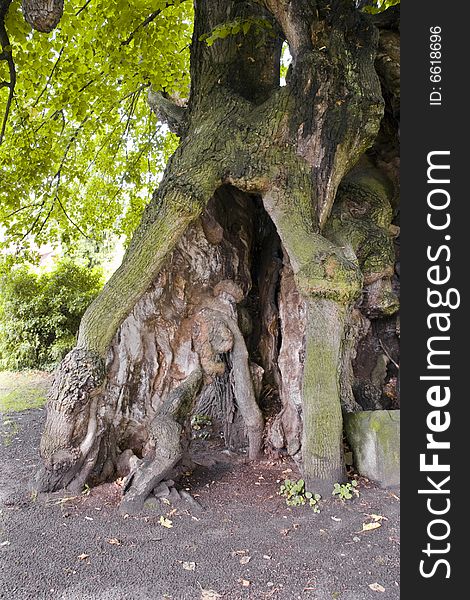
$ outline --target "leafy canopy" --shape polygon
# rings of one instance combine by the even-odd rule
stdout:
[[[9,62],[2,58],[2,52],[11,50],[16,69],[16,85],[3,140],[0,146],[0,244],[16,250],[9,261],[20,262],[22,256],[30,256],[31,243],[60,242],[63,249],[75,247],[78,240],[87,238],[98,244],[114,235],[131,235],[168,159],[178,143],[177,138],[158,122],[146,101],[148,88],[186,98],[189,92],[189,46],[192,29],[192,2],[183,0],[68,0],[59,26],[48,35],[33,31],[23,18],[20,0],[12,0],[4,25],[9,39],[9,47],[0,47],[0,123],[8,101]],[[238,32],[266,27],[264,20],[225,23],[205,35],[208,44]],[[381,12],[399,0],[355,0],[358,7]]]
[[[28,249],[29,242],[61,241],[66,248],[83,235],[100,242],[104,231],[128,234],[133,231],[169,154],[174,150],[178,140],[160,125],[149,109],[146,99],[148,87],[187,96],[189,85],[188,73],[189,45],[192,26],[192,7],[190,2],[153,0],[66,1],[64,14],[57,28],[48,35],[33,31],[23,18],[20,0],[13,0],[5,22],[17,71],[15,93],[0,151],[0,223],[8,244],[14,243],[19,253]],[[0,88],[0,120],[4,113],[8,90]],[[7,62],[0,60],[0,82],[8,80]]]

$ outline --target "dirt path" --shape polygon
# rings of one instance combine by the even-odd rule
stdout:
[[[394,600],[399,598],[399,494],[361,483],[359,498],[345,503],[335,499],[322,504],[321,514],[315,515],[309,508],[289,508],[277,494],[280,479],[297,477],[291,464],[262,464],[254,466],[222,454],[217,465],[198,468],[186,484],[205,510],[191,512],[186,505],[162,506],[149,511],[143,517],[127,517],[119,514],[112,502],[119,490],[114,483],[76,499],[64,501],[64,494],[38,499],[27,490],[38,464],[37,448],[44,419],[44,410],[31,410],[8,417],[9,424],[0,428],[0,598],[22,600],[160,600],[270,599],[361,600],[377,599]],[[363,523],[372,522],[371,513],[385,517],[378,528],[362,533]],[[165,528],[160,522],[161,515],[171,521],[172,528]],[[377,583],[380,587],[375,591],[368,586]]]

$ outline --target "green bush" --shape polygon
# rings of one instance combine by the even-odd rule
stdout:
[[[102,270],[96,267],[92,269],[77,265],[69,260],[63,260],[57,264],[53,271],[38,275],[25,267],[13,269],[0,278],[0,369],[49,369],[59,362],[74,345],[81,318],[87,307],[101,289],[103,284]]]

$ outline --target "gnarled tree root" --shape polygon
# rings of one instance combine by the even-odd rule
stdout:
[[[44,463],[37,476],[36,483],[38,491],[55,491],[66,487],[74,491],[80,491],[94,466],[99,449],[99,445],[102,433],[98,411],[99,395],[102,390],[105,378],[104,362],[97,353],[81,348],[75,348],[65,357],[57,370],[49,396],[45,430],[41,439],[40,450]]]
[[[171,471],[183,456],[183,446],[181,438],[183,433],[182,424],[190,414],[193,402],[199,390],[202,380],[202,370],[197,367],[184,382],[171,392],[155,415],[150,425],[151,444],[155,447],[144,460],[140,463],[135,472],[128,477],[123,499],[120,506],[120,510],[125,513],[138,512],[143,509],[145,500],[152,490],[163,480],[168,477]]]

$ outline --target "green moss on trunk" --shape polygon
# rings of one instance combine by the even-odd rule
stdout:
[[[327,300],[315,300],[309,302],[309,318],[306,334],[306,350],[303,386],[303,427],[302,450],[302,471],[308,489],[324,496],[330,495],[335,482],[343,481],[345,474],[342,456],[342,417],[339,392],[339,375],[340,353],[345,317],[345,309],[337,303]]]

